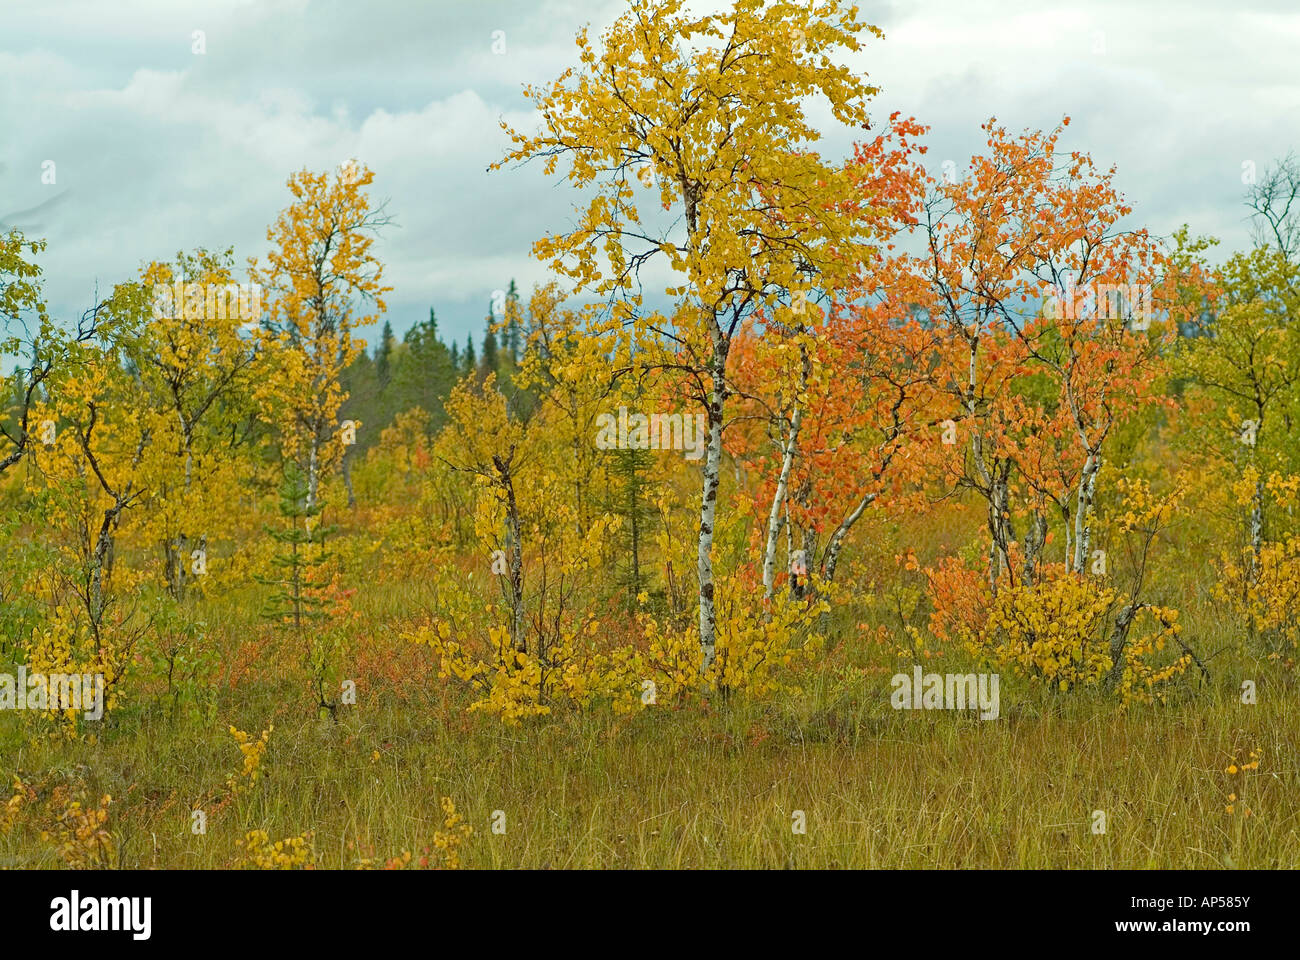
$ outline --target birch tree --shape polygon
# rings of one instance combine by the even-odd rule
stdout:
[[[699,639],[705,671],[713,663],[716,637],[713,556],[732,342],[747,317],[763,307],[785,322],[805,309],[809,290],[841,287],[866,255],[863,221],[871,212],[869,203],[856,197],[846,167],[827,162],[812,149],[822,136],[805,115],[809,99],[823,97],[836,121],[855,129],[868,126],[867,100],[876,90],[837,59],[842,51],[859,52],[863,34],[881,35],[878,29],[857,20],[857,9],[833,0],[804,5],[766,0],[738,0],[726,12],[697,16],[687,12],[684,0],[653,0],[634,5],[593,44],[585,30],[578,34],[579,65],[545,86],[524,88],[541,116],[541,131],[528,135],[504,125],[514,144],[500,165],[540,158],[549,176],[564,162],[568,183],[589,198],[572,231],[539,239],[533,253],[563,277],[607,302],[601,332],[619,331],[641,352],[638,361],[675,369],[690,381],[707,418],[697,553]],[[643,276],[651,263],[666,268],[669,318],[643,309]],[[666,215],[641,216],[637,200],[648,193]]]
[[[374,180],[372,172],[350,160],[331,175],[304,170],[291,176],[287,184],[295,199],[267,232],[272,248],[263,266],[252,260],[249,275],[264,288],[268,315],[263,325],[267,333],[266,348],[275,372],[262,383],[258,396],[266,405],[285,456],[296,460],[307,482],[306,507],[309,512],[318,503],[321,480],[339,466],[347,447],[355,438],[339,424],[338,414],[345,397],[340,377],[365,346],[354,331],[375,322],[386,309],[383,296],[392,289],[382,284],[383,266],[371,250],[377,230],[390,222],[380,206],[372,206],[364,189]]]
[[[182,601],[192,580],[206,567],[208,539],[220,524],[230,525],[230,506],[237,499],[239,474],[244,467],[241,447],[248,443],[253,422],[249,390],[256,353],[254,335],[240,331],[260,318],[260,294],[249,285],[233,283],[231,251],[217,253],[201,250],[179,256],[174,264],[154,262],[143,268],[141,283],[119,285],[112,299],[112,308],[123,320],[121,339],[125,361],[135,372],[135,415],[152,436],[141,471],[149,478],[151,494],[147,523],[151,537],[162,546],[166,587],[173,598]]]
[[[1243,463],[1253,486],[1246,531],[1251,553],[1247,582],[1255,583],[1266,538],[1267,480],[1269,471],[1288,471],[1296,466],[1294,446],[1296,387],[1300,378],[1300,269],[1291,263],[1280,248],[1260,246],[1249,253],[1238,253],[1214,271],[1216,297],[1213,311],[1197,326],[1197,336],[1182,339],[1177,355],[1177,369],[1210,394],[1219,405],[1219,438],[1229,438],[1230,457]]]
[[[48,314],[42,291],[41,270],[35,258],[46,249],[44,240],[28,240],[15,229],[0,238],[0,357],[16,357],[17,361],[8,373],[0,369],[0,475],[20,462],[37,441],[50,443],[48,434],[54,425],[36,421],[34,414],[41,401],[47,397],[52,381],[67,367],[78,350],[108,335],[110,326],[100,304],[86,311],[71,331],[64,330]]]
[[[994,371],[986,369],[991,347],[1002,351],[1009,379],[1040,370],[1053,378],[1083,459],[1074,494],[1072,568],[1080,571],[1089,553],[1097,480],[1103,461],[1103,448],[1115,425],[1141,404],[1152,402],[1162,339],[1152,327],[1155,288],[1165,264],[1158,246],[1143,230],[1124,230],[1117,224],[1131,212],[1113,186],[1115,169],[1097,170],[1088,155],[1057,149],[1068,118],[1054,131],[1011,134],[992,119],[984,125],[989,151],[972,158],[966,174],[935,185],[926,205],[927,260],[923,268],[932,286],[935,309],[964,347],[960,373],[951,378],[969,429],[973,485],[987,499],[994,542],[991,577],[1009,564],[1008,547],[1014,540],[1009,492],[1018,449],[1011,432],[1021,428],[1023,417],[1002,418],[1000,443],[984,429],[992,395],[980,387]],[[1043,531],[1037,516],[1033,519],[1035,541]]]

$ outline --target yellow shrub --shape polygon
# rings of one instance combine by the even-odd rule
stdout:
[[[645,659],[645,675],[655,681],[659,692],[668,698],[685,689],[742,691],[759,698],[781,691],[797,692],[799,688],[792,680],[797,663],[812,661],[825,640],[808,626],[831,607],[825,598],[806,603],[784,592],[774,595],[770,608],[746,600],[752,595],[741,585],[726,581],[717,582],[717,631],[714,663],[706,673],[701,674],[702,658],[698,628],[693,624],[684,631],[665,632],[657,622],[648,618],[642,622],[650,648]]]
[[[0,833],[7,835],[17,829],[25,828],[37,833],[42,841],[52,844],[55,852],[66,865],[73,869],[103,868],[109,865],[116,845],[107,825],[112,796],[106,794],[94,805],[83,801],[85,787],[62,783],[54,787],[43,804],[39,804],[40,790],[14,775],[12,795],[0,810]]]
[[[1214,588],[1215,597],[1226,604],[1255,631],[1292,646],[1300,645],[1300,537],[1291,537],[1283,542],[1264,543],[1261,548],[1255,581],[1248,582],[1252,549],[1244,548],[1239,561],[1225,556],[1222,579]]]
[[[236,741],[243,758],[242,770],[228,778],[227,784],[230,794],[234,796],[251,790],[259,779],[262,761],[275,725],[271,724],[267,729],[262,731],[258,739],[254,741],[249,734],[230,725],[229,731]]]
[[[757,697],[799,688],[789,681],[798,662],[812,660],[824,640],[807,626],[831,607],[824,598],[807,604],[781,593],[769,607],[739,599],[751,595],[742,587],[733,588],[720,582],[715,663],[707,673],[701,674],[702,655],[696,626],[670,632],[651,617],[638,618],[643,634],[643,645],[624,644],[602,649],[597,645],[599,625],[590,621],[585,630],[565,632],[548,644],[543,655],[514,651],[506,627],[489,628],[490,657],[475,654],[454,638],[454,627],[444,619],[405,634],[406,638],[433,651],[439,660],[439,678],[461,680],[479,695],[468,709],[488,713],[514,725],[527,717],[549,714],[556,703],[585,708],[596,702],[608,703],[616,713],[629,713],[651,703],[641,698],[646,680],[654,683],[655,701],[670,699],[685,690],[743,691]]]
[[[80,623],[80,614],[72,608],[60,604],[52,612],[52,616],[33,631],[25,647],[25,662],[29,674],[51,674],[103,676],[103,707],[106,713],[120,703],[121,684],[117,682],[125,671],[130,651],[119,642],[117,624],[106,620],[98,643]],[[47,709],[26,714],[33,717],[40,716],[57,719],[62,729],[70,736],[75,735],[87,708],[59,710],[54,704]]]
[[[1114,667],[1110,644],[1116,610],[1125,602],[1116,592],[1088,578],[1065,576],[1033,584],[1003,588],[993,601],[990,614],[982,629],[967,632],[967,643],[972,652],[998,667],[1045,683],[1058,690],[1101,684]],[[1124,649],[1118,688],[1123,699],[1147,701],[1158,697],[1157,687],[1185,670],[1191,659],[1185,655],[1159,668],[1149,662],[1177,632],[1177,611],[1149,606],[1142,612],[1157,621],[1158,627],[1152,634],[1138,635],[1131,631]]]
[[[472,832],[472,827],[464,823],[455,808],[453,801],[448,797],[443,797],[440,802],[444,816],[443,829],[434,833],[433,848],[434,854],[446,869],[456,869],[460,867],[459,847]]]
[[[478,696],[468,709],[486,712],[513,726],[526,717],[549,714],[554,703],[567,703],[581,708],[598,699],[610,701],[617,712],[631,712],[637,701],[637,658],[630,648],[616,648],[606,653],[593,648],[593,636],[599,625],[590,622],[584,636],[568,631],[549,643],[543,656],[513,650],[506,627],[489,627],[490,659],[476,655],[454,639],[451,623],[441,620],[406,634],[408,640],[428,647],[439,659],[439,679],[455,678],[469,685]]]
[[[80,801],[72,799],[67,786],[60,786],[55,789],[47,808],[53,819],[51,827],[41,832],[41,839],[54,842],[56,852],[67,865],[74,869],[100,868],[108,863],[114,848],[112,837],[106,827],[111,796],[104,795],[97,806],[83,805]]]
[[[1116,598],[1115,592],[1078,577],[1065,577],[1029,586],[1008,587],[998,592],[984,628],[972,637],[972,650],[1002,668],[1009,667],[1019,675],[1027,675],[1063,690],[1082,683],[1094,683],[1102,679],[1112,667],[1108,646],[1102,636]]]
[[[244,869],[277,869],[281,870],[302,869],[312,869],[317,861],[312,840],[313,832],[309,831],[300,835],[271,843],[267,832],[262,830],[248,831],[243,839],[237,842],[237,846],[245,850],[246,856],[237,860],[236,867]]]

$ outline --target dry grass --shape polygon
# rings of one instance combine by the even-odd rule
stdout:
[[[313,718],[303,685],[290,668],[266,669],[292,660],[289,648],[265,649],[260,671],[217,691],[214,718],[182,710],[169,717],[160,701],[143,698],[111,715],[91,740],[31,739],[31,726],[15,713],[0,717],[0,750],[25,778],[76,784],[90,797],[112,794],[110,825],[118,844],[112,862],[123,867],[211,868],[233,865],[244,832],[264,828],[274,840],[312,830],[319,866],[337,868],[422,850],[442,823],[438,798],[448,795],[475,830],[460,852],[467,867],[854,867],[1295,868],[1300,862],[1294,674],[1282,666],[1238,658],[1238,669],[1221,666],[1209,688],[1189,681],[1168,704],[1123,710],[1091,694],[1060,696],[1004,677],[1001,718],[991,723],[942,711],[894,711],[889,704],[889,674],[901,664],[881,660],[873,672],[837,659],[810,677],[804,693],[765,704],[717,701],[655,706],[623,719],[604,712],[558,715],[513,729],[464,709],[418,658],[406,664],[409,684],[362,679],[360,701],[335,724]],[[275,722],[262,780],[251,793],[222,803],[225,780],[241,766],[227,723],[255,733]],[[52,847],[29,828],[0,837],[0,859],[10,866],[58,866]],[[395,587],[368,612],[367,642],[397,661],[404,651],[379,621],[402,605]],[[260,627],[232,602],[209,612],[228,653]],[[1232,777],[1225,768],[1254,749],[1263,753],[1259,769]],[[1243,674],[1257,679],[1260,702],[1244,706],[1237,695]],[[207,834],[191,833],[191,809],[208,813]],[[1092,832],[1095,810],[1107,815],[1105,834]],[[805,811],[806,834],[791,830],[797,810]],[[492,817],[504,810],[505,833],[493,833]],[[1225,809],[1232,791],[1240,793],[1232,814]]]

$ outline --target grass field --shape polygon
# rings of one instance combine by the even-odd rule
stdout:
[[[416,867],[445,819],[439,800],[448,796],[473,832],[456,846],[464,867],[860,867],[1291,868],[1300,864],[1294,673],[1274,663],[1257,661],[1258,703],[1240,703],[1241,677],[1216,670],[1210,686],[1190,678],[1164,704],[1126,708],[1088,692],[1062,696],[1004,677],[1000,718],[981,722],[972,714],[891,709],[888,676],[896,667],[864,647],[845,643],[806,674],[804,691],[763,702],[693,698],[619,717],[608,711],[562,712],[508,728],[492,717],[466,713],[456,690],[435,680],[436,667],[424,652],[399,640],[395,614],[419,588],[378,590],[360,630],[388,670],[358,673],[358,705],[341,708],[338,723],[314,717],[305,684],[286,648],[233,597],[205,610],[223,654],[212,683],[175,702],[156,696],[122,706],[82,740],[32,736],[31,718],[0,714],[0,755],[46,798],[59,783],[90,802],[111,794],[106,825],[111,840],[93,853],[95,866],[219,868],[238,864],[246,832],[264,829],[271,841],[311,833],[309,861],[321,868],[382,866],[408,851]],[[55,839],[40,837],[41,812],[0,838],[0,858],[6,866],[61,866]],[[230,723],[256,736],[274,723],[256,784],[232,796],[226,785],[242,766]],[[267,638],[255,663],[241,647],[255,636]],[[1226,772],[1253,752],[1260,754],[1257,769]],[[194,810],[205,812],[205,833],[194,833]]]

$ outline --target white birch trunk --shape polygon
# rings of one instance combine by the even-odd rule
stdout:
[[[1251,556],[1249,575],[1249,581],[1253,584],[1258,580],[1260,567],[1263,538],[1263,523],[1265,488],[1264,481],[1261,474],[1256,481],[1250,518],[1250,532]]]
[[[865,510],[876,498],[877,494],[873,492],[865,495],[851,513],[841,522],[832,535],[829,542],[823,567],[823,575],[825,580],[832,581],[844,539],[851,528],[863,514]]]
[[[715,360],[713,375],[713,387],[708,408],[709,433],[704,468],[697,561],[699,588],[699,628],[702,653],[702,672],[710,669],[714,662],[716,647],[716,621],[712,553],[720,472],[723,398],[722,364]]]
[[[1101,459],[1098,454],[1089,452],[1080,476],[1077,496],[1074,537],[1075,541],[1074,567],[1076,572],[1082,573],[1089,556],[1091,525],[1091,518],[1097,475],[1101,465]]]
[[[764,601],[770,601],[772,596],[775,572],[775,558],[781,526],[782,508],[785,502],[797,441],[802,419],[802,409],[796,405],[792,414],[789,431],[784,447],[782,463],[769,514],[763,568]]]

